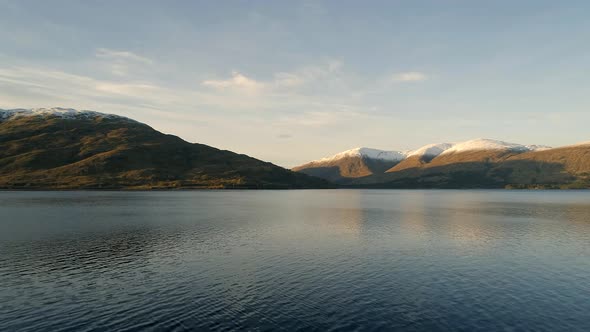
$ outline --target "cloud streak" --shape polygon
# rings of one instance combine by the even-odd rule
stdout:
[[[409,71],[411,72],[405,72],[397,73],[392,76],[392,81],[397,82],[417,82],[424,81],[428,79],[428,77],[425,73],[413,71]]]
[[[129,76],[132,72],[141,70],[145,68],[151,68],[155,63],[153,60],[129,51],[115,50],[104,48],[98,48],[95,53],[95,57],[99,64],[107,68],[112,75],[119,76]]]
[[[270,80],[260,81],[234,70],[227,79],[207,79],[192,87],[174,86],[164,82],[146,79],[139,80],[129,76],[106,79],[43,67],[30,67],[24,66],[0,67],[0,97],[5,107],[60,106],[84,108],[92,108],[103,111],[117,112],[123,109],[173,110],[182,113],[202,114],[208,118],[226,116],[230,114],[241,114],[253,117],[263,117],[269,121],[277,120],[287,116],[305,115],[292,124],[317,127],[329,123],[329,119],[336,119],[337,115],[331,117],[326,114],[360,109],[359,105],[353,105],[344,98],[327,94],[317,94],[316,88],[335,78],[339,73],[341,65],[337,61],[314,66],[308,66],[289,72],[277,72]],[[129,52],[116,52],[117,56],[122,53],[126,59]],[[315,94],[309,94],[305,89],[310,87]]]
[[[154,61],[146,57],[136,54],[132,52],[128,51],[113,50],[105,48],[97,48],[95,55],[97,58],[101,58],[113,60],[124,61],[130,61],[143,63],[148,64],[153,64]]]
[[[234,70],[231,77],[227,79],[215,80],[206,80],[202,82],[202,86],[210,87],[216,89],[239,89],[254,92],[258,91],[264,87],[264,84],[253,79],[249,78],[242,74]]]
[[[342,64],[339,60],[330,60],[317,65],[304,66],[291,71],[282,71],[274,73],[272,79],[263,81],[248,76],[238,71],[233,70],[229,78],[221,79],[207,79],[201,82],[201,86],[215,90],[219,93],[227,93],[229,98],[234,92],[246,92],[264,94],[266,98],[279,95],[290,95],[304,88],[336,81],[340,80]]]

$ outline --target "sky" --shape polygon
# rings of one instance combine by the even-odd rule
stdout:
[[[483,137],[525,144],[564,145],[590,140],[590,1],[499,0],[325,1],[124,1],[0,0],[0,108],[68,107],[124,115],[146,123],[156,129],[184,139],[242,153],[289,168],[348,149],[362,146],[388,150],[409,150],[431,143],[460,141]]]

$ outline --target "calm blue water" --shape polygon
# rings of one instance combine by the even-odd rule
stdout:
[[[175,192],[0,192],[0,331],[67,331],[318,330],[499,331],[590,331],[590,191],[447,191],[327,190],[323,191],[197,191]]]

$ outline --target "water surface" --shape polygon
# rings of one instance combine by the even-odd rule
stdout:
[[[0,192],[0,331],[84,331],[289,330],[342,330],[475,331],[479,330],[590,331],[590,192],[579,191],[485,191],[303,190],[297,191],[77,192]]]

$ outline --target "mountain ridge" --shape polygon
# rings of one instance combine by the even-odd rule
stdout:
[[[504,149],[524,151],[547,149],[552,148],[544,145],[526,145],[485,138],[478,138],[466,141],[435,143],[425,145],[413,150],[384,150],[365,147],[359,147],[341,152],[327,157],[310,161],[304,164],[316,163],[338,159],[340,157],[360,156],[373,159],[403,160],[408,157],[418,155],[436,156],[446,152],[447,153],[472,150],[499,150]],[[388,155],[395,155],[400,158],[383,158],[375,157],[371,154]],[[585,143],[590,144],[590,141]],[[367,151],[367,153],[362,152]]]
[[[50,108],[11,109],[0,109],[0,121],[5,121],[21,117],[46,116],[51,116],[66,119],[86,118],[97,117],[112,118],[125,119],[129,121],[138,122],[138,121],[119,115],[87,110],[78,110],[71,108],[54,107]]]
[[[569,146],[554,148],[542,145],[525,145],[489,139],[476,139],[457,143],[438,143],[426,145],[417,149],[404,151],[402,159],[391,163],[391,167],[383,171],[375,171],[351,173],[341,172],[354,162],[358,170],[373,161],[367,156],[345,159],[331,158],[329,163],[325,163],[326,158],[304,164],[292,169],[299,172],[325,178],[345,186],[408,188],[428,188],[495,187],[556,187],[561,186],[590,187],[590,141]]]

